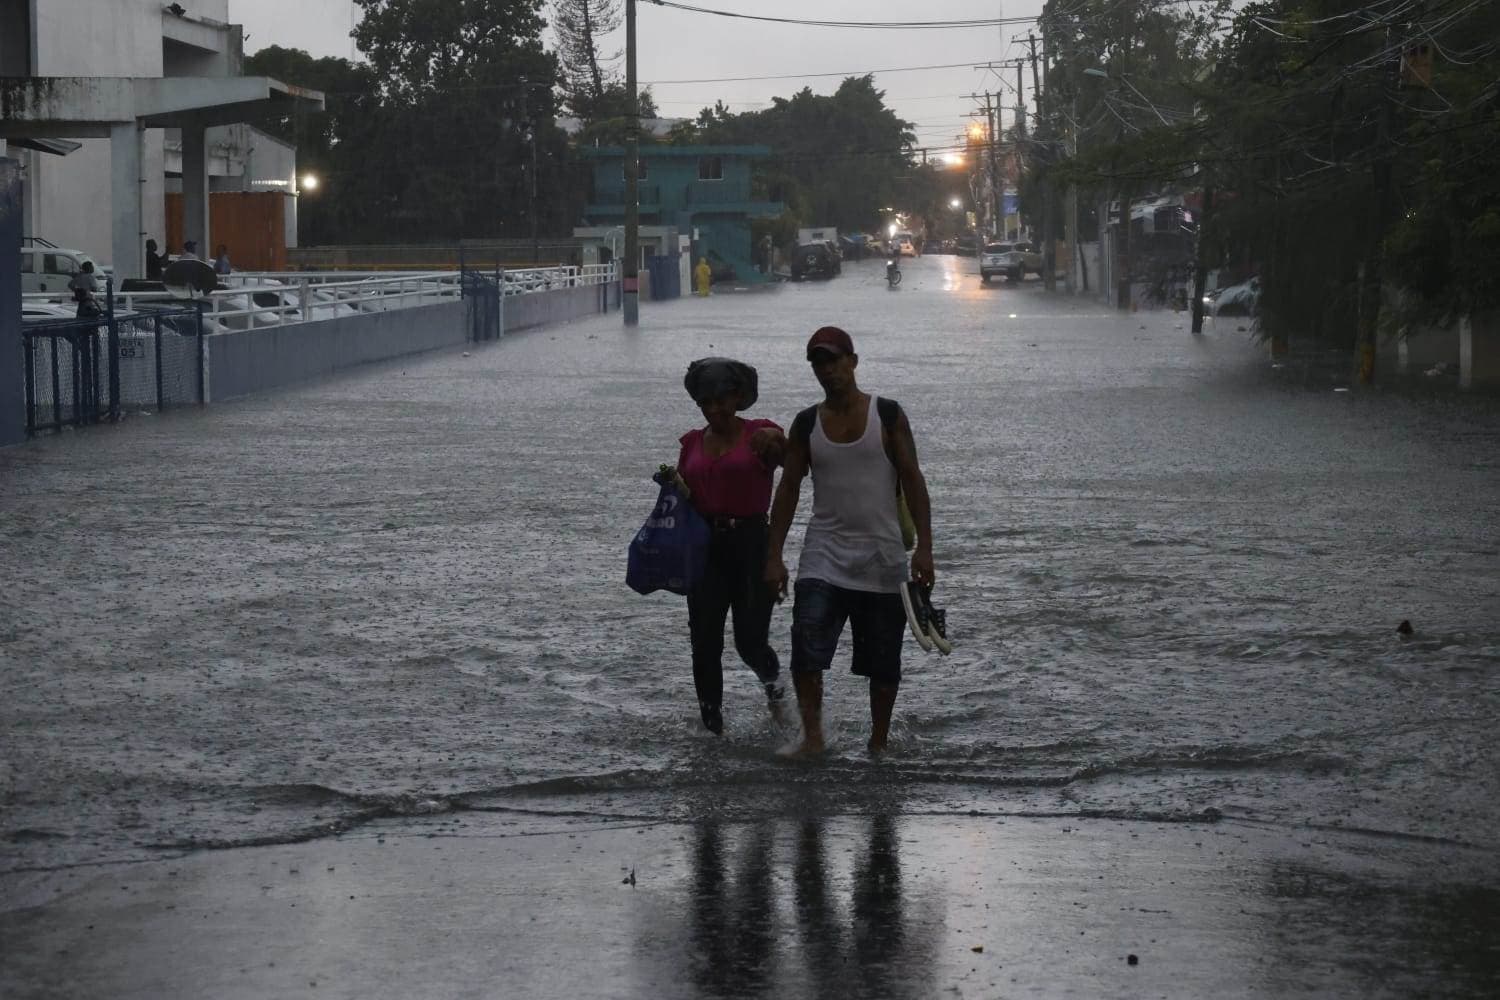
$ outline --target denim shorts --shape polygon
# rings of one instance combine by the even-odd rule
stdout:
[[[899,593],[876,593],[842,588],[818,579],[797,579],[794,588],[791,670],[793,674],[821,672],[830,669],[846,620],[850,626],[853,648],[852,673],[886,684],[899,684],[901,677],[901,648],[907,626],[905,611]]]

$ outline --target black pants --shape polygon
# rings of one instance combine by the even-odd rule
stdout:
[[[763,683],[770,684],[779,678],[780,664],[768,641],[770,617],[774,602],[764,579],[768,527],[764,517],[737,520],[733,525],[714,528],[705,575],[687,597],[695,688],[700,703],[721,706],[723,683],[722,659],[726,617],[732,609],[734,646],[739,656]]]

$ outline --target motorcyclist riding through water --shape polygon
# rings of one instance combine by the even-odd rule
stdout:
[[[889,288],[894,288],[900,284],[902,277],[899,265],[899,258],[892,258],[888,260],[886,273]]]

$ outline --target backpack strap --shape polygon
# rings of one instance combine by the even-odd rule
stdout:
[[[888,437],[895,432],[902,411],[899,403],[895,400],[883,397],[876,397],[875,401],[879,418],[886,432]],[[894,466],[895,462],[889,443],[886,447],[886,455]]]
[[[810,440],[812,429],[817,418],[818,407],[816,404],[800,411],[793,420],[791,428],[791,438],[799,443],[810,457]],[[901,410],[900,404],[895,400],[876,396],[875,401],[878,416],[888,435],[894,432],[900,418]],[[888,458],[895,464],[889,446],[885,450]]]
[[[810,439],[813,426],[817,416],[817,404],[801,410],[794,419],[791,428],[791,438],[799,443],[810,458]]]

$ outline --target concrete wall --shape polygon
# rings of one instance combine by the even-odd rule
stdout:
[[[246,331],[217,334],[208,337],[207,401],[216,402],[318,378],[370,362],[384,360],[464,343],[467,338],[467,303],[453,302]]]
[[[1440,363],[1456,373],[1460,363],[1460,345],[1459,332],[1456,327],[1413,327],[1406,330],[1406,335],[1381,343],[1377,352],[1377,359],[1393,358],[1395,371],[1400,374],[1422,374]]]
[[[385,360],[465,343],[469,335],[467,302],[449,302],[433,305],[253,330],[216,334],[207,338],[208,368],[205,394],[209,402],[221,401],[323,377],[366,363]],[[508,333],[563,322],[620,308],[619,282],[507,297],[503,301],[503,332]]]
[[[35,0],[34,75],[45,76],[160,77],[176,69],[206,72],[238,66],[238,51],[199,53],[164,38],[164,0]],[[26,182],[23,235],[42,237],[62,246],[83,251],[102,264],[113,265],[111,201],[111,152],[109,139],[75,137],[84,147],[64,157],[27,151],[21,158]],[[149,129],[144,133],[141,172],[142,233],[138,242],[153,236],[162,245],[165,231],[164,137],[161,129]],[[228,22],[228,0],[196,0],[186,6],[190,17]],[[229,48],[234,49],[239,33],[230,31]],[[168,64],[167,49],[175,53]]]
[[[503,304],[503,329],[506,334],[535,327],[565,322],[586,316],[595,315],[619,305],[619,287],[617,283],[583,286],[536,294],[507,296]]]
[[[1461,384],[1464,388],[1491,388],[1500,387],[1500,312],[1489,312],[1463,318],[1459,325]]]

